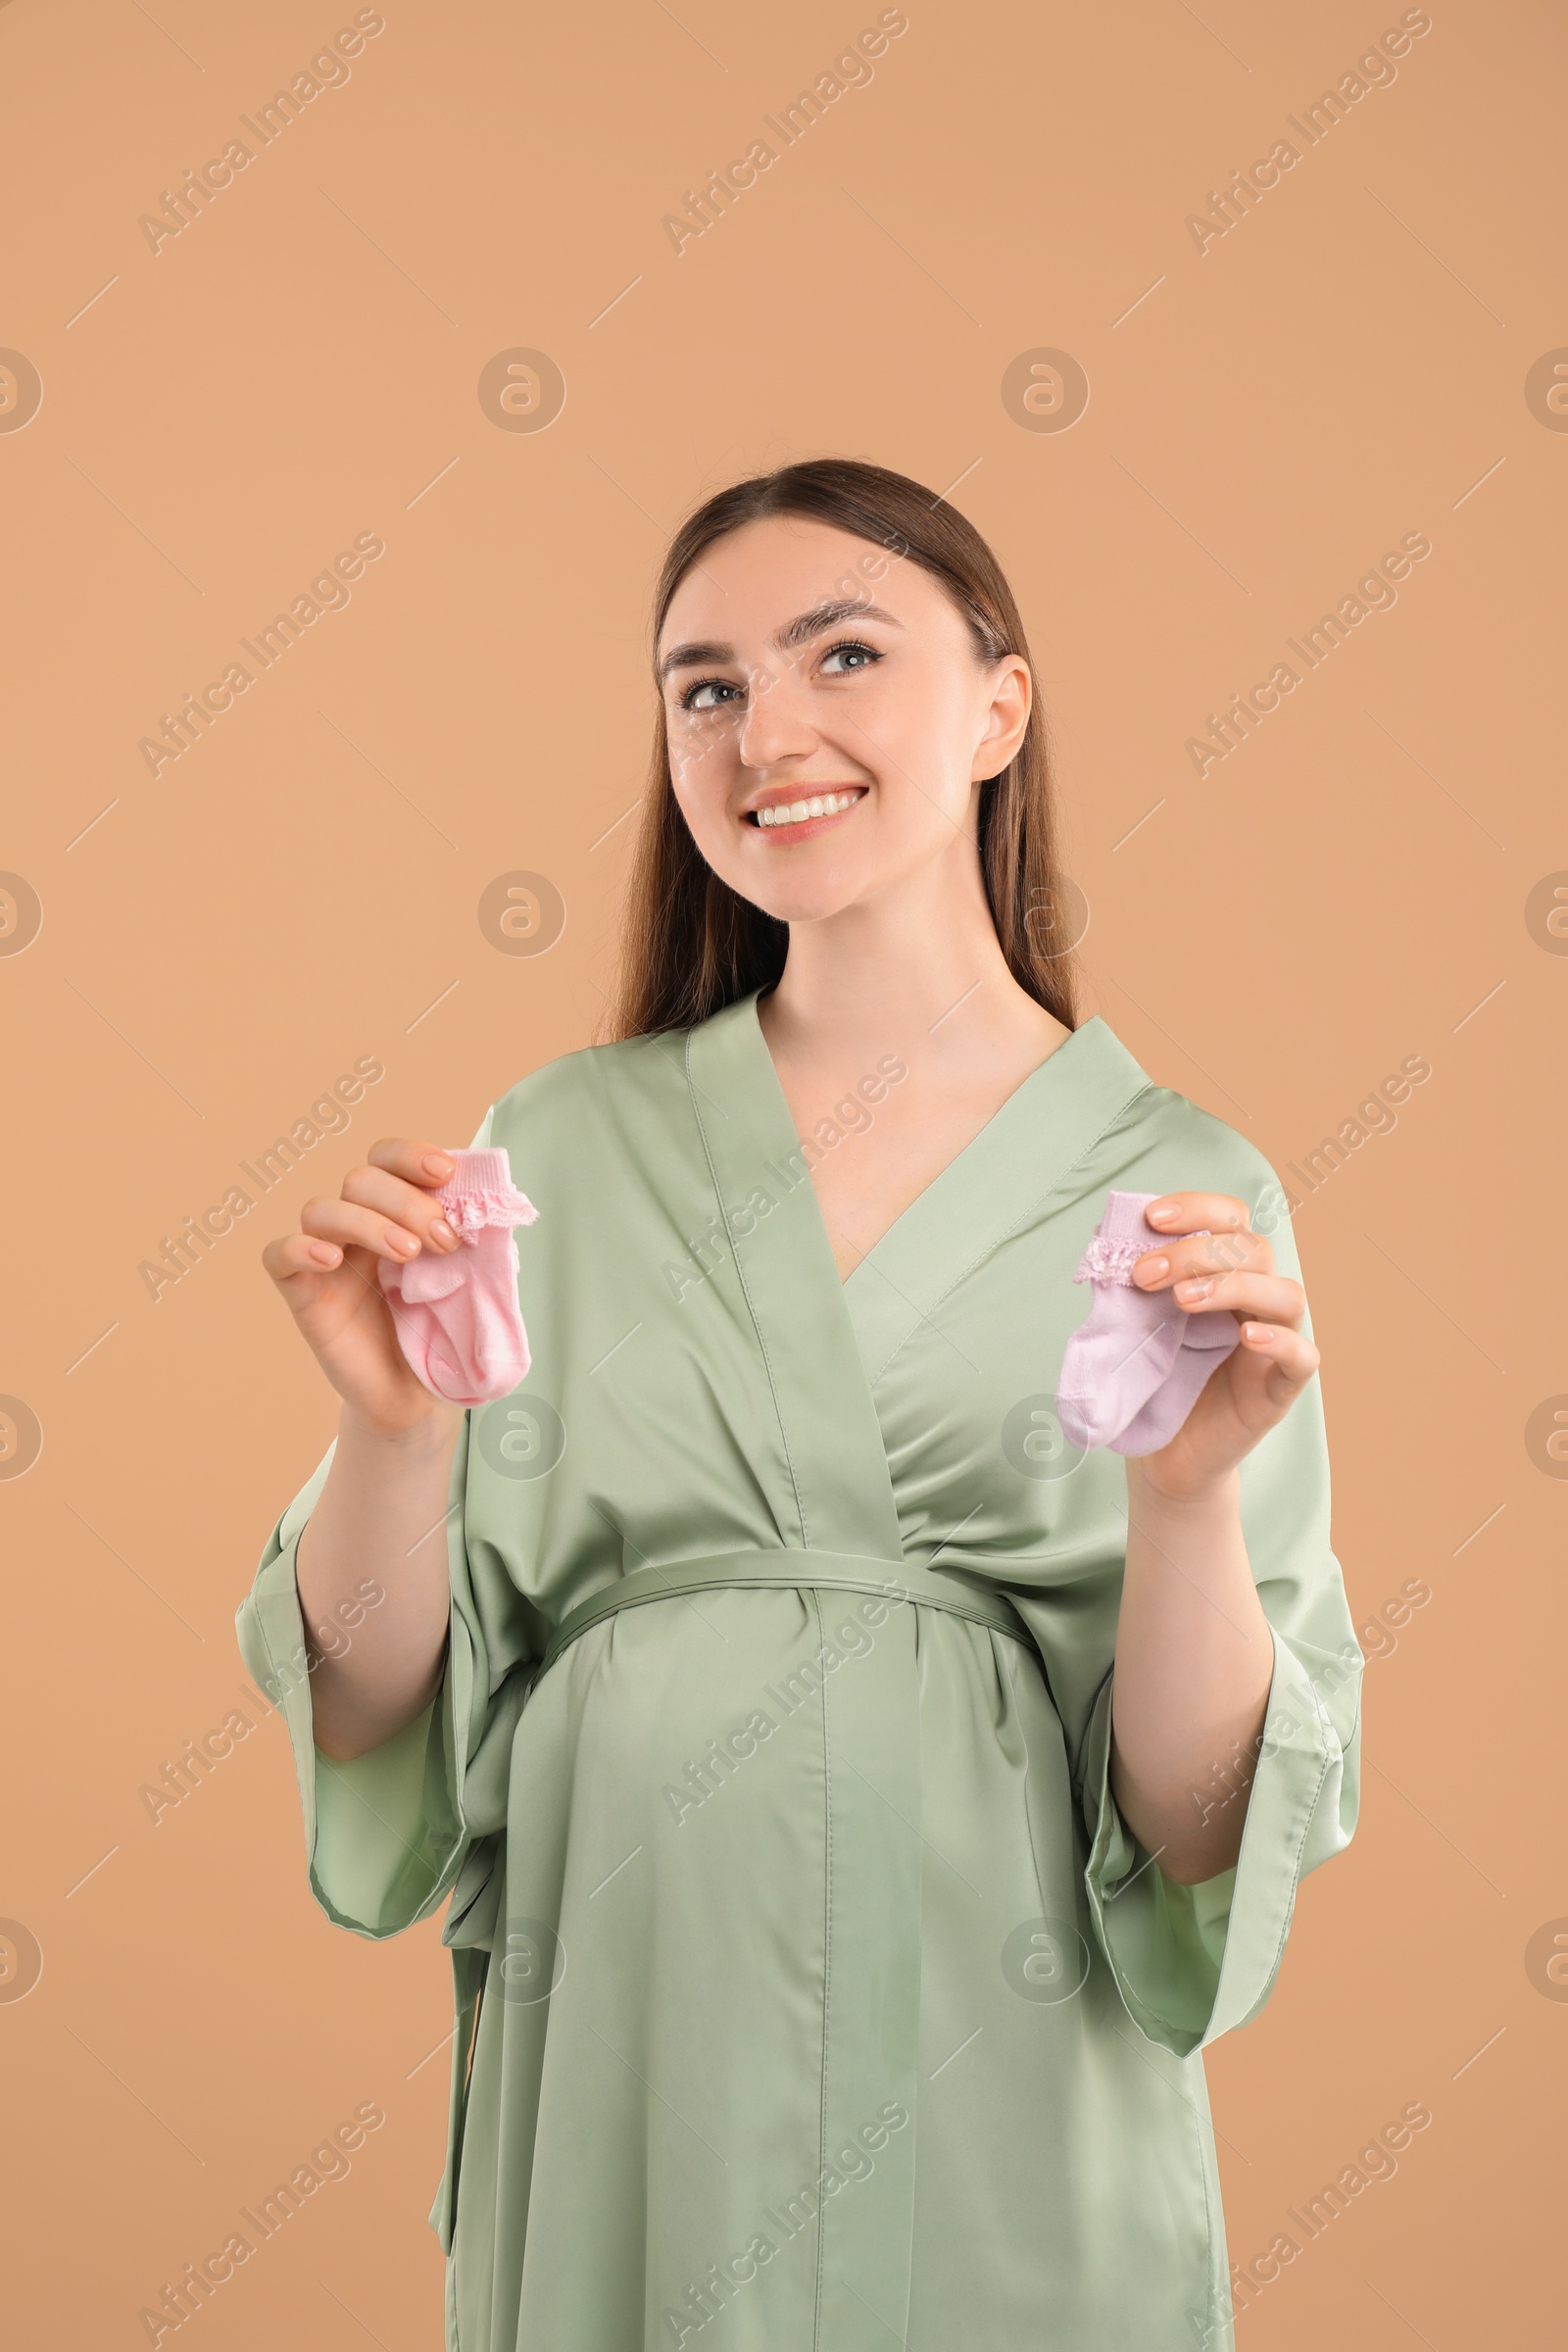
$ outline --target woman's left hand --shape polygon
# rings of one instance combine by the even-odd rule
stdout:
[[[1300,1330],[1306,1309],[1302,1286],[1275,1271],[1270,1242],[1250,1229],[1247,1205],[1236,1197],[1178,1192],[1149,1203],[1149,1223],[1170,1236],[1168,1246],[1155,1245],[1133,1266],[1133,1283],[1148,1292],[1170,1291],[1178,1307],[1194,1314],[1231,1311],[1241,1327],[1241,1341],[1207,1381],[1182,1427],[1163,1448],[1128,1462],[1129,1471],[1170,1498],[1195,1499],[1224,1483],[1262,1437],[1280,1421],[1318,1370],[1320,1353]]]

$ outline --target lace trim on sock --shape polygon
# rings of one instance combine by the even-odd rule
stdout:
[[[1076,1283],[1091,1281],[1131,1288],[1131,1270],[1138,1260],[1156,1245],[1152,1240],[1146,1242],[1134,1238],[1106,1239],[1097,1234],[1091,1239],[1073,1278]]]
[[[1078,1283],[1091,1281],[1132,1288],[1132,1269],[1139,1259],[1156,1250],[1162,1237],[1152,1234],[1143,1241],[1137,1238],[1107,1239],[1097,1233],[1091,1238],[1073,1280]],[[1193,1235],[1176,1238],[1200,1238],[1207,1236],[1210,1229],[1198,1229]]]
[[[516,1188],[508,1187],[448,1193],[438,1195],[447,1221],[466,1242],[475,1240],[479,1232],[490,1227],[512,1228],[536,1221],[538,1210]]]

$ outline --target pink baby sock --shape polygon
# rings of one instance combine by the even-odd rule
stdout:
[[[1070,1443],[1086,1448],[1106,1446],[1132,1457],[1159,1449],[1176,1434],[1209,1376],[1240,1342],[1239,1325],[1229,1311],[1190,1314],[1176,1305],[1170,1291],[1144,1292],[1132,1283],[1132,1267],[1167,1238],[1149,1226],[1144,1211],[1158,1195],[1112,1192],[1073,1280],[1093,1284],[1093,1303],[1088,1318],[1070,1338],[1064,1355],[1056,1400],[1057,1416]]]
[[[531,1362],[518,1298],[518,1257],[513,1228],[535,1221],[538,1211],[512,1184],[506,1149],[452,1151],[455,1173],[433,1196],[464,1246],[443,1255],[426,1247],[409,1263],[377,1257],[379,1284],[391,1306],[402,1352],[417,1377],[433,1394],[454,1404],[472,1407],[510,1394],[527,1374]]]

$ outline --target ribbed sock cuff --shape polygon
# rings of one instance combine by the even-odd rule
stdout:
[[[1152,1248],[1160,1237],[1147,1222],[1144,1211],[1160,1195],[1110,1191],[1097,1231],[1102,1239],[1107,1241],[1140,1241]]]
[[[449,1153],[456,1163],[455,1172],[440,1189],[460,1194],[498,1191],[511,1187],[509,1155],[507,1150],[498,1148],[455,1151]]]

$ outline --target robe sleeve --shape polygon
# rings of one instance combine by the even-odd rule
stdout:
[[[296,1570],[297,1544],[327,1478],[336,1441],[269,1536],[251,1590],[236,1611],[236,1630],[245,1665],[288,1727],[302,1808],[309,1883],[318,1903],[333,1923],[372,1938],[393,1936],[431,1913],[464,1876],[445,1940],[457,1941],[456,1923],[494,1872],[496,1836],[504,1825],[511,1734],[532,1679],[532,1668],[498,1642],[494,1597],[478,1593],[465,1535],[465,1497],[471,1416],[466,1413],[454,1452],[446,1523],[451,1589],[450,1634],[440,1688],[423,1713],[383,1744],[347,1763],[327,1759],[314,1745],[312,1693]],[[492,1117],[488,1112],[471,1149],[487,1145]]]
[[[1094,1926],[1129,2015],[1150,2039],[1184,2057],[1256,2016],[1270,1994],[1280,1966],[1299,1880],[1349,1842],[1358,1814],[1361,1657],[1329,1536],[1330,1487],[1320,1384],[1315,1379],[1241,1466],[1241,1512],[1249,1556],[1274,1644],[1273,1677],[1235,1867],[1189,1887],[1168,1880],[1127,1825],[1110,1790],[1111,1668],[1096,1697],[1080,1752],[1080,1788],[1089,1846],[1085,1883]],[[1295,1239],[1284,1221],[1272,1236],[1278,1271],[1299,1280]],[[1215,1777],[1203,1802],[1228,1802],[1224,1759],[1216,1759]]]

